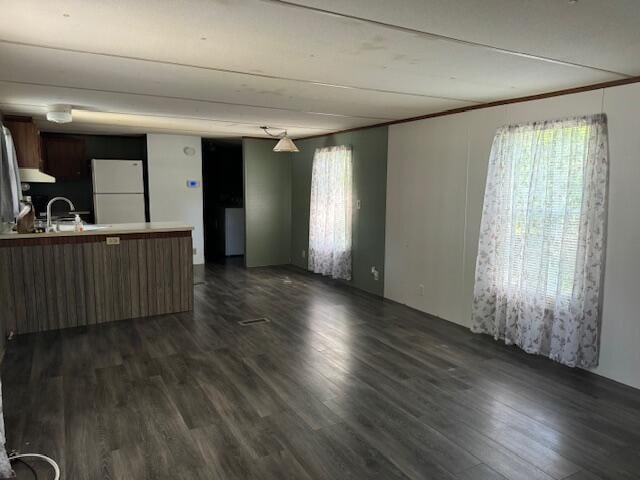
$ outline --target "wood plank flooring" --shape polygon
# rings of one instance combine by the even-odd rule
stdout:
[[[525,480],[620,480],[640,478],[640,392],[579,370],[572,370],[471,333],[466,329],[290,267],[245,269],[232,265],[208,265],[194,288],[194,311],[21,336],[8,344],[2,370],[7,448],[45,453],[60,462],[64,479],[259,479],[324,480],[347,479]],[[265,316],[271,321],[243,327],[236,322]],[[31,478],[23,468],[18,478]]]

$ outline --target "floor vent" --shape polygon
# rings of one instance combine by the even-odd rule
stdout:
[[[260,318],[244,320],[239,321],[238,323],[243,326],[250,326],[263,323],[266,323],[270,321],[269,318],[265,317],[260,317]]]

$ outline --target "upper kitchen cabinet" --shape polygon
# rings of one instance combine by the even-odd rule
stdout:
[[[69,180],[86,179],[90,177],[89,163],[86,152],[85,140],[81,137],[70,135],[66,135],[43,133],[42,140],[44,155],[44,168],[45,172],[61,180]]]
[[[43,161],[41,146],[40,132],[30,117],[25,117],[7,116],[4,120],[4,125],[8,128],[11,133],[16,152],[18,167],[26,169],[36,169],[41,170]]]

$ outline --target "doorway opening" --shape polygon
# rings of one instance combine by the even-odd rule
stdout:
[[[204,255],[207,262],[244,264],[245,242],[245,226],[242,141],[238,139],[210,139],[202,138],[203,179]]]

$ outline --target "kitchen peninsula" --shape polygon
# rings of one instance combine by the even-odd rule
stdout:
[[[191,226],[166,222],[87,226],[83,232],[68,231],[28,234],[0,234],[0,314],[6,334],[12,333],[19,334],[95,324],[117,320],[187,311],[193,309],[193,279]]]

